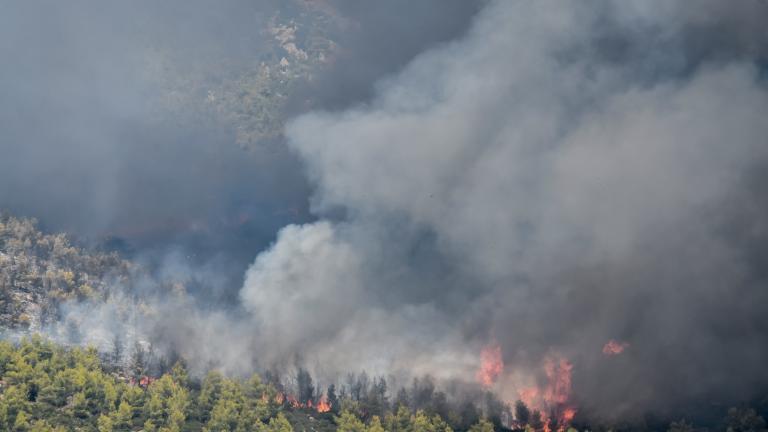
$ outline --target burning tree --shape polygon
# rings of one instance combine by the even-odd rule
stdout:
[[[297,374],[298,397],[298,401],[302,406],[311,405],[315,398],[315,389],[312,378],[308,371],[300,367]]]

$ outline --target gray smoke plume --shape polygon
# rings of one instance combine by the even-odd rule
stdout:
[[[768,101],[765,83],[765,2],[702,3],[693,8],[681,2],[564,3],[540,2],[495,2],[480,13],[466,37],[421,54],[401,72],[381,82],[373,100],[342,111],[318,111],[297,117],[288,127],[289,145],[301,158],[316,189],[311,205],[320,222],[284,227],[272,248],[260,254],[249,270],[240,296],[257,323],[262,359],[269,362],[300,353],[306,362],[346,369],[365,367],[375,372],[403,370],[474,379],[481,346],[494,340],[501,345],[507,369],[495,389],[511,401],[540,374],[542,360],[553,353],[572,360],[575,393],[584,409],[609,416],[663,408],[692,397],[719,399],[746,397],[767,383],[762,369],[768,357],[767,328],[763,317],[768,298],[765,282],[766,199],[764,195]],[[607,357],[600,350],[612,338],[630,344],[622,355]]]
[[[213,363],[232,373],[250,373],[260,363],[292,355],[300,333],[267,351],[254,336],[257,325],[268,323],[272,316],[252,317],[258,306],[236,304],[244,275],[255,254],[269,245],[283,225],[316,220],[307,210],[313,186],[305,178],[301,160],[284,144],[281,130],[284,117],[317,106],[334,108],[370,99],[377,80],[400,69],[421,51],[462,35],[483,1],[429,0],[416,5],[404,0],[370,8],[344,0],[324,2],[227,0],[214,5],[207,1],[140,1],[125,5],[100,5],[78,0],[63,4],[53,1],[5,4],[0,19],[0,176],[0,207],[18,215],[37,217],[46,231],[66,231],[87,242],[119,250],[151,272],[137,276],[130,284],[115,280],[104,304],[71,302],[61,307],[62,320],[44,329],[57,340],[93,344],[108,352],[118,336],[128,350],[134,341],[151,342],[157,352],[181,352],[199,373]],[[315,307],[319,321],[330,302]],[[283,258],[262,259],[267,267]],[[308,325],[322,329],[328,321]],[[271,358],[261,351],[280,353]]]
[[[332,105],[327,89],[334,88],[333,100],[351,104],[368,96],[375,80],[401,67],[422,49],[460,35],[479,6],[477,1],[428,1],[414,8],[402,1],[376,13],[346,1],[318,2],[262,0],[228,0],[214,4],[200,0],[143,1],[108,6],[77,0],[64,4],[55,1],[6,3],[0,16],[0,155],[0,208],[38,219],[48,231],[66,231],[92,243],[125,252],[147,262],[162,261],[167,253],[188,257],[190,267],[209,265],[228,278],[213,299],[235,297],[254,252],[268,246],[281,226],[313,220],[306,207],[311,188],[304,177],[300,161],[282,144],[281,123],[286,112],[306,112],[306,105]],[[388,46],[387,56],[381,53],[383,31],[397,32],[401,44]],[[352,67],[350,57],[359,62]]]
[[[234,144],[243,132],[212,121],[194,105],[221,99],[211,63],[242,71],[254,66],[251,56],[288,64],[260,47],[266,27],[287,53],[302,57],[291,18],[302,15],[298,3],[276,14],[273,3],[234,2],[213,10],[203,2],[115,11],[58,5],[52,11],[26,6],[0,17],[0,55],[15,60],[0,70],[0,151],[0,205],[38,216],[52,226],[92,234],[150,232],[179,251],[137,258],[156,262],[156,278],[145,283],[153,314],[71,305],[64,314],[90,332],[85,339],[106,341],[115,332],[150,338],[159,350],[179,352],[199,371],[212,364],[234,374],[299,362],[327,384],[348,371],[475,381],[483,346],[499,343],[506,368],[492,388],[509,402],[526,387],[541,383],[543,361],[557,356],[573,363],[573,401],[583,411],[610,417],[672,407],[692,398],[713,401],[743,399],[766,386],[768,241],[766,183],[768,121],[766,2],[744,0],[729,2],[646,1],[563,3],[551,1],[429,2],[430,7],[397,2],[371,10],[343,2],[315,2],[335,24],[339,46],[334,59],[287,96],[281,113],[296,115],[286,126],[287,146],[279,133],[247,158]],[[220,273],[244,254],[255,258],[244,274],[236,306],[210,304],[205,289],[196,295],[154,289],[164,279],[204,280],[206,287],[223,285]],[[176,238],[197,229],[221,256],[204,266],[182,259],[196,244]],[[213,220],[227,227],[244,215],[253,231],[210,228]],[[610,339],[628,344],[621,354],[606,357],[601,350]],[[45,23],[41,34],[24,25],[36,16]],[[181,110],[155,117],[163,101]]]

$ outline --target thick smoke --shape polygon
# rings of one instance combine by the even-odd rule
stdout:
[[[255,252],[267,246],[281,226],[313,220],[306,205],[311,191],[296,157],[287,150],[279,133],[260,137],[243,150],[236,143],[241,129],[279,127],[281,112],[307,110],[293,100],[328,106],[326,89],[334,87],[337,99],[350,103],[361,99],[377,78],[402,66],[423,48],[457,36],[465,29],[478,2],[450,1],[445,8],[435,9],[436,1],[425,2],[411,18],[403,19],[406,1],[380,13],[380,19],[398,24],[388,29],[402,34],[400,47],[390,46],[388,56],[373,54],[383,39],[366,28],[377,28],[368,12],[347,1],[321,2],[259,0],[133,2],[129,5],[99,5],[78,0],[65,3],[53,1],[4,5],[0,20],[0,130],[0,208],[39,219],[48,231],[64,231],[152,263],[169,253],[187,257],[191,266],[209,265],[228,278],[218,297],[232,297],[242,283],[242,277]],[[328,44],[327,60],[287,89],[279,79],[268,82],[265,91],[258,92],[260,66],[276,67],[283,56],[294,59],[278,42],[285,37],[295,38],[290,47],[301,59],[317,44]],[[359,67],[351,67],[348,58],[369,42],[373,50]],[[254,100],[249,103],[226,105],[243,93]]]
[[[128,5],[98,5],[79,1],[6,4],[0,17],[0,130],[0,207],[18,215],[37,217],[46,231],[65,231],[123,253],[152,272],[136,276],[130,285],[114,280],[106,304],[66,304],[61,309],[62,320],[46,330],[58,340],[95,344],[108,351],[116,341],[130,348],[135,340],[151,341],[159,353],[181,352],[198,372],[213,364],[233,373],[251,373],[258,359],[268,368],[274,360],[300,352],[296,346],[310,339],[298,333],[275,346],[273,357],[254,335],[258,326],[270,327],[271,312],[255,318],[253,313],[263,311],[258,302],[233,304],[253,255],[273,241],[281,226],[316,219],[307,211],[311,189],[299,158],[284,145],[280,133],[259,139],[242,149],[236,142],[241,128],[248,129],[262,106],[274,102],[273,116],[302,112],[313,106],[337,107],[370,99],[376,80],[399,69],[421,51],[462,35],[482,1],[432,0],[413,5],[405,0],[370,9],[348,1],[315,2],[258,0],[135,2]],[[328,44],[327,58],[288,89],[278,80],[259,88],[262,63],[274,68],[284,55],[292,62],[310,52],[314,44]],[[287,90],[285,105],[277,98],[256,99],[233,121],[217,119],[222,90],[273,95]],[[259,259],[267,269],[286,260],[276,251]],[[316,306],[318,321],[338,298]],[[354,297],[348,297],[339,311],[354,309]],[[328,235],[335,237],[338,227],[328,226]],[[328,320],[309,325],[325,329]],[[179,282],[187,289],[172,289]],[[304,301],[319,301],[320,295]]]
[[[766,383],[762,371],[768,356],[764,310],[768,297],[765,287],[765,177],[768,95],[763,78],[766,34],[760,25],[768,15],[764,2],[702,3],[692,11],[680,2],[567,4],[551,2],[496,2],[485,8],[466,37],[420,55],[401,72],[380,84],[378,94],[367,104],[339,112],[318,111],[298,117],[288,128],[289,145],[303,160],[316,191],[311,205],[320,222],[284,228],[272,248],[256,257],[240,296],[259,324],[257,338],[265,348],[261,359],[300,354],[307,363],[383,371],[423,371],[472,379],[480,346],[494,339],[501,343],[508,373],[496,388],[507,398],[515,399],[526,375],[535,375],[543,358],[555,352],[574,362],[575,392],[585,409],[607,415],[662,408],[692,397],[716,400],[746,397]],[[600,350],[610,338],[628,342],[630,347],[619,356],[606,358]]]
[[[219,273],[227,275],[229,288],[240,286],[242,272],[257,246],[269,244],[276,230],[288,220],[309,220],[304,203],[310,188],[300,174],[298,161],[279,146],[255,146],[248,152],[234,144],[234,134],[229,126],[209,118],[200,120],[201,113],[209,112],[205,91],[238,71],[222,71],[224,63],[234,69],[255,62],[274,42],[265,29],[275,10],[271,2],[233,2],[213,8],[207,1],[147,2],[108,6],[78,1],[64,3],[52,2],[6,4],[0,17],[0,53],[4,64],[0,73],[0,207],[16,214],[38,218],[49,231],[67,231],[80,238],[141,257],[150,253],[159,259],[170,250],[179,250],[197,265],[208,260],[217,262]]]
[[[768,384],[762,370],[768,357],[766,306],[767,202],[764,190],[767,161],[766,3],[746,2],[624,2],[560,3],[544,1],[491,2],[465,27],[479,6],[458,1],[429,8],[404,2],[376,14],[344,2],[319,2],[338,23],[336,58],[291,95],[284,110],[299,115],[287,125],[287,147],[279,137],[247,154],[234,146],[235,132],[205,119],[193,104],[218,97],[198,82],[192,97],[165,80],[182,70],[204,83],[216,76],[201,64],[248,69],[274,16],[274,3],[233,2],[215,9],[200,1],[112,10],[57,5],[48,7],[15,6],[0,18],[0,54],[11,62],[0,70],[0,151],[0,205],[41,218],[47,225],[93,236],[113,232],[134,241],[149,231],[152,241],[180,248],[157,263],[155,255],[137,254],[159,268],[143,289],[153,314],[116,310],[123,289],[116,283],[114,301],[100,310],[68,304],[65,315],[107,346],[110,334],[149,335],[159,351],[180,353],[198,371],[212,365],[234,373],[301,363],[327,383],[347,371],[474,380],[482,346],[498,341],[507,367],[493,388],[509,401],[540,377],[542,360],[557,354],[573,361],[575,395],[582,410],[607,416],[670,407],[694,397],[712,401],[742,399]],[[260,251],[282,225],[273,244],[259,254],[245,273],[237,307],[217,307],[183,291],[154,292],[159,280],[203,280],[205,287],[226,285],[221,268]],[[187,250],[202,250],[200,241],[224,255],[204,266],[188,264]],[[628,344],[621,354],[606,358],[601,349],[609,339]],[[180,112],[158,110],[158,99],[175,101],[182,100]],[[386,43],[387,29],[398,34],[400,44]],[[38,19],[43,30],[33,31],[25,24]],[[189,231],[204,233],[188,242]]]

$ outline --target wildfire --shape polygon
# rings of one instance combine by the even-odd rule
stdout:
[[[570,396],[572,377],[572,364],[565,358],[554,359],[548,356],[544,362],[544,369],[549,382],[544,397],[547,402],[552,405],[563,404],[567,402]]]
[[[301,403],[295,396],[278,392],[274,398],[275,402],[279,405],[286,403],[293,408],[302,408],[311,409],[321,413],[329,412],[333,406],[327,400],[325,396],[321,396],[316,403],[309,399],[306,403]]]
[[[562,414],[562,418],[566,423],[570,423],[573,419],[574,418],[577,411],[574,407],[568,407],[564,409]]]
[[[302,407],[301,406],[301,405],[294,395],[287,395],[287,397],[286,398],[291,407],[296,408]]]
[[[628,346],[629,348],[629,343],[625,342],[621,342],[611,339],[604,345],[602,349],[602,353],[607,356],[613,356],[621,354]]]
[[[527,405],[530,409],[539,411],[544,425],[542,429],[546,432],[551,432],[552,425],[556,425],[558,431],[563,431],[568,424],[572,421],[577,411],[575,407],[570,404],[570,397],[572,382],[572,373],[573,365],[569,360],[563,357],[550,355],[545,358],[542,366],[546,377],[546,384],[542,387],[534,386],[522,388],[518,391],[519,399]]]
[[[317,412],[323,413],[325,412],[329,412],[331,409],[331,405],[323,395],[318,401],[316,407]]]
[[[134,386],[138,386],[143,388],[146,389],[157,379],[149,376],[142,376],[137,381],[134,377],[130,379],[130,384]]]
[[[539,389],[536,387],[526,387],[519,391],[519,396],[520,400],[524,402],[528,407],[534,407],[536,406],[539,393]]]
[[[502,357],[501,348],[498,344],[492,344],[482,349],[480,356],[480,367],[476,375],[479,382],[486,388],[491,387],[498,377],[503,371],[504,365]]]

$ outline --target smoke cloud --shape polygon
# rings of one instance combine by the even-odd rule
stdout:
[[[281,226],[313,220],[307,205],[312,186],[305,179],[300,161],[284,146],[281,131],[285,113],[306,111],[305,103],[328,105],[326,89],[334,87],[335,99],[349,104],[364,98],[376,79],[402,66],[424,48],[462,33],[478,3],[451,1],[438,10],[434,1],[424,3],[410,19],[401,19],[409,2],[402,2],[385,11],[380,7],[378,18],[394,23],[388,30],[401,33],[402,47],[390,46],[388,56],[374,54],[382,30],[368,11],[348,2],[258,1],[229,0],[218,4],[195,0],[163,2],[141,1],[126,5],[103,6],[81,1],[6,5],[0,21],[0,52],[4,65],[0,74],[0,207],[16,214],[38,218],[48,231],[67,231],[90,243],[115,249],[157,266],[169,254],[187,258],[191,267],[209,266],[226,279],[223,287],[216,287],[216,298],[232,298],[242,283],[244,272],[256,252],[269,244]],[[368,58],[353,69],[347,59],[371,43]]]
[[[310,362],[371,370],[420,370],[472,379],[481,345],[495,339],[501,344],[508,371],[496,390],[513,400],[547,355],[557,353],[573,361],[576,394],[586,411],[617,415],[664,408],[690,398],[745,398],[766,383],[761,372],[768,354],[763,316],[767,297],[764,272],[765,200],[759,186],[765,179],[768,96],[764,82],[765,32],[754,22],[768,13],[763,3],[705,4],[693,11],[678,3],[613,3],[495,2],[482,11],[465,37],[417,56],[403,71],[381,82],[371,102],[341,111],[318,111],[300,116],[288,125],[289,146],[300,156],[316,189],[311,205],[320,222],[284,228],[274,245],[255,260],[240,294],[245,305],[262,323],[264,346],[280,346]],[[602,344],[614,338],[630,344],[621,356],[605,358]]]
[[[141,288],[154,313],[119,310],[121,285],[104,307],[68,305],[63,314],[106,346],[110,334],[149,335],[158,350],[180,353],[198,372],[213,364],[232,374],[300,363],[326,384],[359,369],[404,379],[417,375],[475,381],[483,346],[498,342],[505,367],[492,389],[511,402],[522,389],[542,379],[542,362],[557,355],[573,362],[574,395],[581,411],[608,417],[673,408],[687,400],[732,401],[766,388],[768,276],[768,201],[765,196],[768,124],[766,4],[746,1],[685,3],[681,1],[564,3],[545,1],[388,3],[373,10],[339,1],[311,3],[332,26],[315,33],[305,3],[234,2],[215,8],[197,1],[112,10],[67,6],[15,6],[0,18],[0,55],[11,60],[0,72],[0,206],[40,217],[46,225],[90,236],[117,235],[141,250],[135,255],[157,269]],[[265,89],[236,74],[267,64],[286,75],[310,45],[295,45],[306,33],[327,35],[336,48],[315,59],[322,65],[303,77],[272,115],[292,116],[283,134],[256,127],[258,144],[245,151],[233,144],[252,138],[255,129],[210,119],[226,96],[224,81],[254,84],[246,92],[258,112]],[[157,291],[158,284],[178,280],[204,281],[198,291]],[[206,301],[223,286],[229,301],[225,306]],[[601,350],[609,340],[623,346],[622,352],[607,357]],[[36,20],[42,24],[39,33],[24,24]],[[214,64],[237,76],[222,78]],[[207,258],[189,263],[195,252]]]

